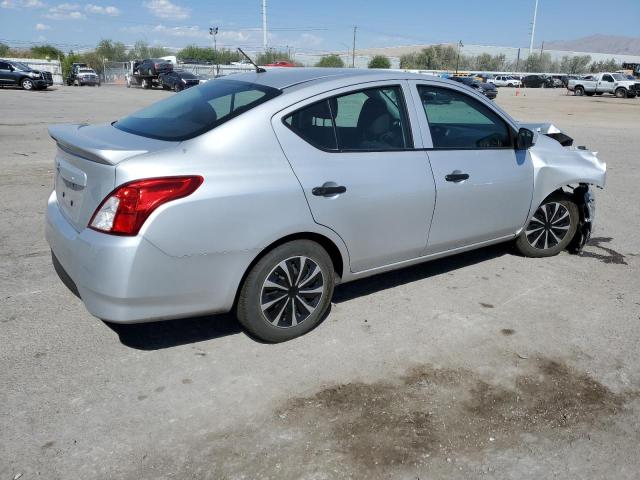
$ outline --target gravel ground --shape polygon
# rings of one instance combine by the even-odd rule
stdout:
[[[126,479],[279,479],[574,478],[637,479],[640,468],[640,362],[637,349],[640,339],[640,169],[636,163],[640,145],[640,100],[567,96],[561,90],[528,90],[524,96],[502,88],[497,101],[517,119],[553,122],[608,161],[608,188],[598,192],[597,226],[593,239],[582,256],[563,254],[551,259],[526,259],[514,254],[509,245],[488,248],[337,287],[330,317],[310,334],[285,344],[266,345],[247,337],[229,315],[132,326],[111,327],[90,315],[54,274],[43,232],[45,203],[51,189],[54,145],[45,132],[48,124],[59,122],[97,122],[111,120],[170,93],[113,87],[91,88],[59,87],[43,93],[1,89],[0,154],[0,436],[0,479]]]

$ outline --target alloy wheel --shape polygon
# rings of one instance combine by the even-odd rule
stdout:
[[[309,257],[301,256],[295,256],[282,261],[271,270],[263,283],[260,299],[260,308],[265,319],[274,326],[282,328],[294,327],[309,318],[319,305],[325,290],[325,281],[324,274],[318,264]]]
[[[571,226],[571,219],[569,211],[566,206],[558,202],[550,202],[540,206],[534,214],[525,231],[525,235],[529,244],[534,248],[539,249],[547,249],[552,248],[559,244],[567,235]]]

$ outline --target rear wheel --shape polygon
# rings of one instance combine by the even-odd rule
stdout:
[[[579,213],[578,206],[566,196],[561,194],[554,194],[545,200],[537,209],[527,226],[516,240],[516,248],[526,257],[547,257],[556,255],[566,248],[575,234],[579,220]]]
[[[581,86],[576,86],[574,90],[574,95],[579,96],[583,96],[584,94],[584,88]]]
[[[296,240],[281,245],[273,249],[257,262],[248,274],[240,291],[236,311],[238,320],[250,333],[263,340],[270,342],[282,342],[305,334],[321,322],[330,305],[335,281],[332,261],[326,251],[318,243],[307,240]]]

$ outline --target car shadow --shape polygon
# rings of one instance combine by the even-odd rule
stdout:
[[[260,343],[266,343],[254,337],[243,329],[233,314],[222,314],[137,324],[118,324],[103,322],[117,334],[121,343],[126,346],[134,349],[150,351],[163,349],[221,338],[242,333]],[[416,281],[440,275],[505,255],[511,251],[510,244],[500,244],[428,262],[337,286],[334,292],[332,303],[337,304]],[[323,320],[329,315],[328,311]]]
[[[336,304],[351,300],[355,298],[372,294],[384,290],[447,273],[451,271],[470,266],[511,253],[513,248],[509,242],[500,244],[454,255],[381,274],[336,286],[332,301]]]

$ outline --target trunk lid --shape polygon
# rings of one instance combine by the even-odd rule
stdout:
[[[61,212],[78,232],[87,227],[95,210],[108,194],[115,188],[116,168],[120,162],[139,155],[175,146],[177,142],[169,142],[145,138],[121,131],[108,124],[91,126],[85,125],[57,125],[49,127],[49,133],[58,145],[55,158],[55,188],[57,199]]]

